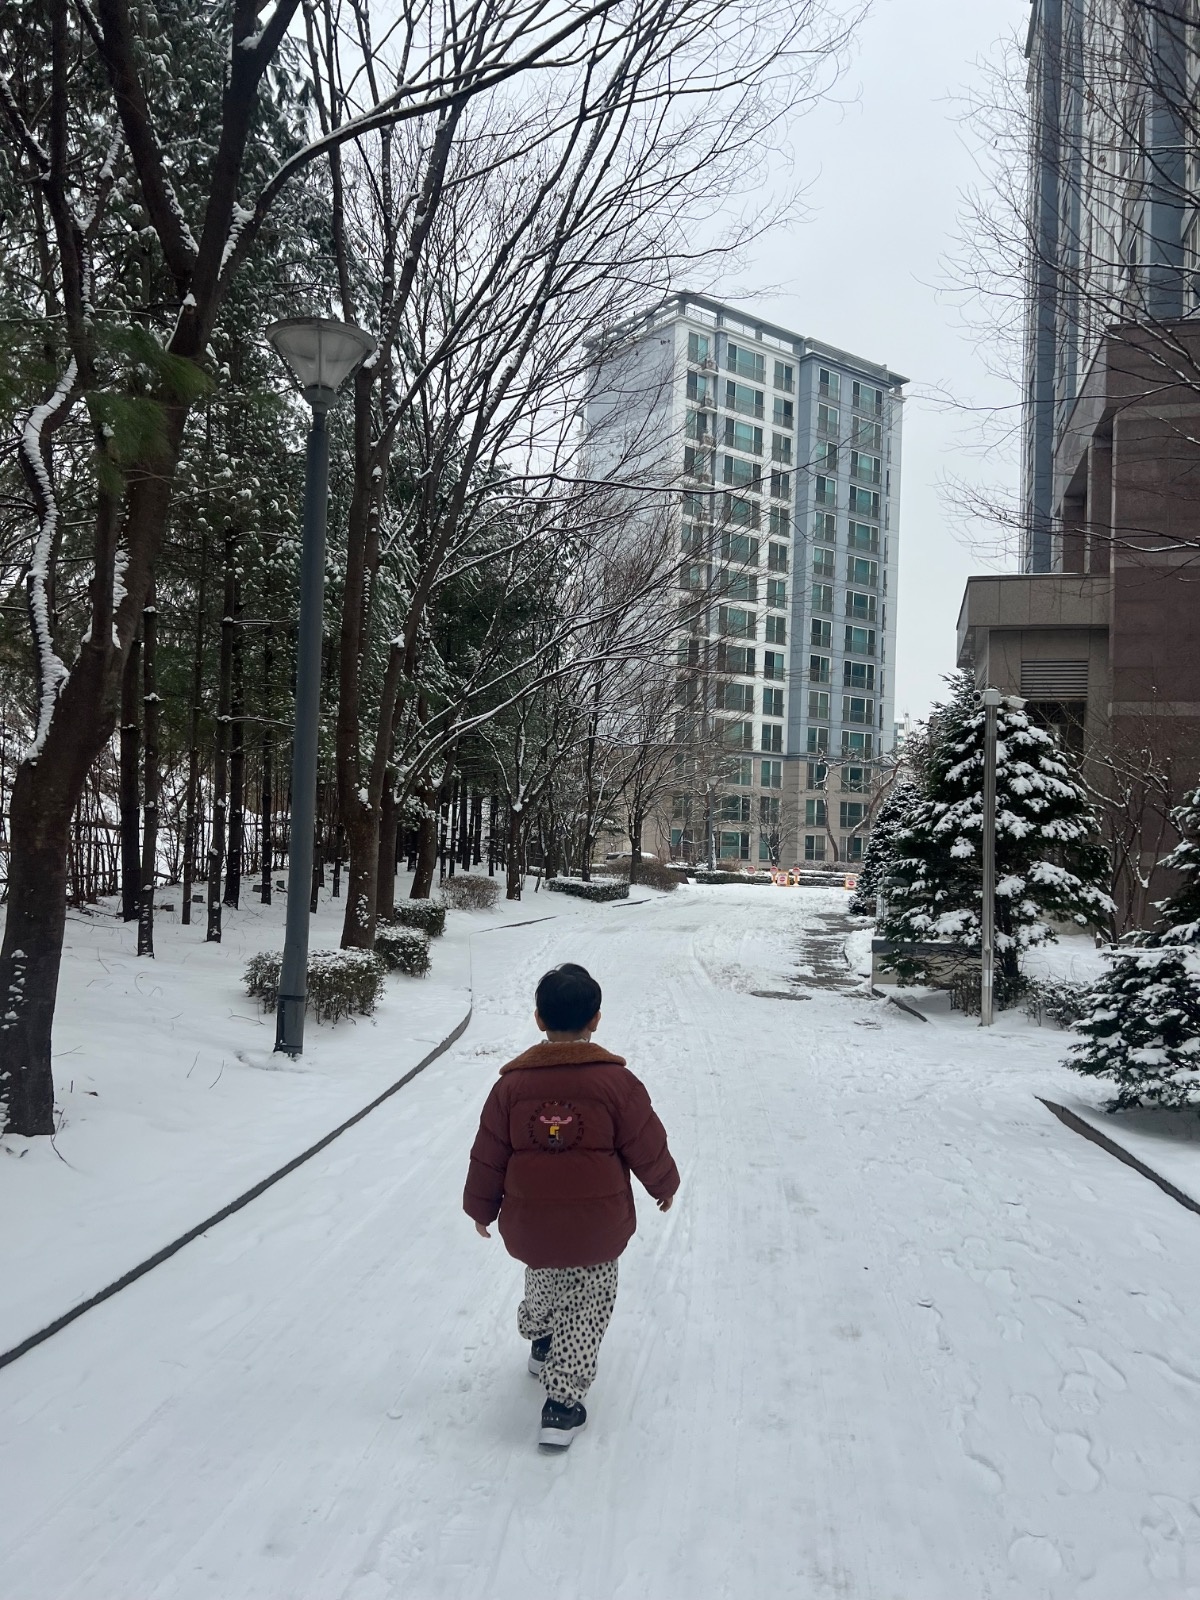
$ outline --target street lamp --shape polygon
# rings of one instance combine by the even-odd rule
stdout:
[[[308,439],[301,561],[292,778],[292,816],[285,940],[279,983],[275,1050],[295,1056],[302,1052],[306,998],[310,889],[314,850],[329,450],[326,416],[342,384],[374,348],[374,339],[355,326],[323,318],[305,317],[281,320],[267,328],[266,337],[294,375],[313,413]]]
[[[984,714],[984,760],[982,810],[982,893],[981,928],[981,1026],[993,1025],[996,809],[997,726],[1002,696],[998,689],[986,688],[982,695]]]

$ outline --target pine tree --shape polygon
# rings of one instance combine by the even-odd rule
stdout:
[[[896,835],[917,798],[917,788],[908,780],[898,779],[893,784],[883,802],[874,823],[849,909],[852,914],[875,917],[877,897],[890,873]]]
[[[1174,894],[1157,904],[1161,916],[1150,941],[1179,945],[1200,944],[1200,787],[1170,814],[1180,837],[1179,843],[1159,864],[1182,874],[1182,882]]]
[[[1112,901],[1098,886],[1105,876],[1106,852],[1092,841],[1096,830],[1092,810],[1069,756],[1052,733],[1032,724],[1019,699],[1005,696],[998,711],[996,818],[996,949],[999,979],[1010,989],[1018,982],[1022,950],[1055,939],[1052,923],[1070,921],[1082,927],[1104,921],[1112,911]],[[894,882],[880,934],[897,942],[949,941],[978,946],[980,939],[984,713],[969,672],[953,678],[951,700],[935,708],[919,773],[923,792],[896,833],[889,875]],[[928,977],[928,963],[902,950],[889,960],[904,982],[921,982]]]
[[[1200,985],[1189,968],[1186,955],[1169,945],[1155,948],[1122,948],[1112,952],[1110,969],[1089,989],[1089,1010],[1075,1026],[1085,1039],[1069,1051],[1065,1064],[1082,1074],[1111,1080],[1118,1088],[1117,1096],[1106,1104],[1109,1112],[1152,1104],[1172,1109],[1200,1108]]]

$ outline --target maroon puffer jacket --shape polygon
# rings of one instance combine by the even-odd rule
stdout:
[[[662,1126],[645,1088],[620,1057],[588,1042],[544,1042],[505,1065],[485,1104],[473,1148],[464,1195],[464,1210],[484,1226],[499,1217],[500,1234],[510,1254],[531,1267],[585,1267],[619,1257],[637,1227],[629,1174],[631,1170],[656,1200],[673,1196],[681,1182]]]

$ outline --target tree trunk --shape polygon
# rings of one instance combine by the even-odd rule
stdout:
[[[381,808],[379,848],[376,890],[376,920],[391,915],[395,905],[395,882],[397,866],[397,812],[394,786],[390,780],[385,787]]]
[[[640,882],[639,876],[642,858],[642,845],[643,817],[640,811],[630,816],[630,839],[631,843],[630,864],[630,884]]]
[[[220,655],[218,704],[214,741],[214,788],[213,811],[208,857],[206,942],[221,942],[221,882],[227,822],[228,759],[232,686],[233,613],[236,600],[234,559],[235,531],[231,528],[226,530],[224,545],[224,587]]]
[[[141,874],[141,854],[139,820],[139,757],[140,731],[138,709],[138,695],[140,668],[140,641],[135,639],[131,645],[122,675],[121,698],[119,777],[120,793],[119,806],[121,841],[122,893],[122,914],[126,922],[137,920],[139,913]]]
[[[192,900],[195,865],[198,853],[198,808],[200,761],[200,724],[202,709],[204,644],[205,640],[208,539],[206,533],[202,532],[193,652],[189,722],[188,766],[185,799],[181,923],[189,926],[192,919]]]
[[[438,823],[435,809],[437,793],[427,786],[418,791],[418,795],[422,808],[421,819],[418,830],[417,857],[410,897],[417,900],[430,898],[437,858]]]
[[[159,699],[156,689],[157,621],[154,589],[143,613],[143,654],[144,802],[141,862],[141,887],[139,908],[137,954],[154,957],[154,899],[156,879],[159,818]]]
[[[508,835],[506,857],[506,899],[519,902],[522,897],[521,851],[520,847],[523,813],[513,806],[509,812]]]
[[[260,902],[264,907],[272,904],[273,839],[272,834],[274,769],[273,752],[273,732],[270,719],[272,711],[271,680],[273,658],[271,630],[268,626],[264,639],[263,660],[263,710],[264,720],[261,751],[261,785],[260,808],[261,830],[260,853]]]
[[[232,615],[231,662],[231,711],[230,799],[224,904],[234,909],[239,908],[245,832],[245,721],[244,634],[241,622],[241,582],[235,567],[234,574],[234,609]]]

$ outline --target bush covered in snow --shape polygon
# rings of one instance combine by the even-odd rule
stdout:
[[[1173,1109],[1200,1108],[1200,984],[1179,947],[1163,946],[1151,948],[1126,947],[1112,950],[1110,970],[1086,992],[1087,1009],[1074,1026],[1085,1037],[1067,1053],[1066,1065],[1083,1074],[1112,1081],[1119,1093],[1106,1106],[1109,1112],[1152,1104]]]
[[[388,925],[421,930],[431,938],[441,937],[444,933],[447,907],[443,904],[431,899],[419,899],[399,902],[380,920]]]
[[[380,957],[369,951],[352,949],[333,951],[313,951],[309,953],[307,972],[307,1007],[312,1009],[318,1022],[338,1020],[351,1014],[370,1015],[375,1009],[382,989],[386,968]],[[261,1002],[264,1012],[276,1009],[282,956],[275,952],[263,952],[250,959],[244,978],[248,994]]]
[[[616,876],[627,878],[632,884],[645,886],[670,893],[678,887],[682,876],[679,870],[664,865],[654,858],[643,857],[634,869],[629,859],[607,863],[606,871]]]
[[[1026,984],[1024,994],[1026,1014],[1040,1025],[1048,1018],[1062,1028],[1072,1028],[1089,1006],[1089,990],[1078,983],[1063,980],[1031,979]]]
[[[769,873],[755,873],[703,868],[697,868],[693,874],[697,884],[760,884],[771,885],[773,881]]]
[[[1071,922],[1081,927],[1105,922],[1113,904],[1100,885],[1107,877],[1107,852],[1095,842],[1094,813],[1070,757],[1053,733],[1032,724],[1019,699],[1005,696],[998,711],[996,810],[996,884],[995,939],[998,993],[1003,978],[1015,996],[1023,950],[1056,938],[1053,923]],[[981,936],[984,712],[970,672],[957,675],[949,702],[936,708],[926,731],[918,775],[920,792],[894,834],[890,857],[887,911],[877,931],[901,947],[884,958],[904,984],[928,981],[928,961],[905,945],[944,940],[978,946]]]
[[[545,887],[549,890],[574,896],[595,902],[606,902],[627,899],[629,894],[629,883],[621,879],[606,878],[585,882],[579,879],[556,877],[546,880]]]
[[[424,976],[430,969],[429,935],[418,929],[399,926],[386,926],[379,929],[375,941],[375,952],[389,972],[399,972],[418,977]]]
[[[911,782],[901,779],[893,783],[879,810],[870,834],[864,858],[858,872],[856,886],[848,908],[851,914],[875,917],[877,897],[890,873],[896,834],[917,798],[917,790]]]
[[[468,910],[483,910],[492,908],[499,898],[499,885],[495,880],[482,876],[464,874],[448,878],[440,885],[439,891],[445,903],[453,909]]]

